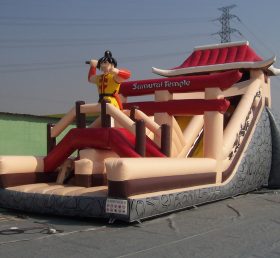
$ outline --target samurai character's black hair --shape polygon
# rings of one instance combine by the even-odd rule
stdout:
[[[101,62],[102,63],[108,61],[109,63],[114,65],[114,67],[117,67],[117,62],[112,56],[112,55],[111,51],[107,50],[106,52],[105,50],[104,56],[99,59],[97,64],[97,68],[100,69]]]

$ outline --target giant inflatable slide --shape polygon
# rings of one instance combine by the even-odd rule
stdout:
[[[56,124],[48,125],[46,135],[48,140],[46,156],[0,156],[0,206],[23,211],[57,215],[106,218],[111,221],[120,220],[131,222],[243,194],[264,187],[280,187],[280,171],[279,152],[280,144],[279,127],[271,111],[270,77],[280,74],[279,70],[273,66],[276,57],[264,60],[250,47],[248,42],[235,42],[195,47],[191,55],[179,66],[169,69],[153,68],[153,72],[161,76],[155,79],[122,82],[120,92],[123,108],[122,110],[107,102],[88,104],[80,101]],[[73,121],[78,126],[72,129],[57,143],[56,139]],[[98,112],[100,116],[92,124],[86,124],[86,115]],[[144,100],[146,95],[152,96],[149,101]],[[131,96],[135,101],[139,96],[139,101],[130,102]]]

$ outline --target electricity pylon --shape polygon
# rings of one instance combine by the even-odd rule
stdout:
[[[218,21],[221,23],[222,27],[221,31],[211,34],[214,35],[218,34],[219,35],[221,39],[221,43],[230,42],[231,42],[231,34],[235,32],[239,33],[242,36],[241,32],[239,30],[230,27],[230,20],[234,18],[235,18],[239,21],[240,21],[239,17],[235,15],[231,14],[230,15],[230,10],[235,7],[237,6],[235,5],[229,5],[231,6],[227,6],[218,8],[219,11],[222,11],[222,15],[218,18],[213,20],[214,21]]]

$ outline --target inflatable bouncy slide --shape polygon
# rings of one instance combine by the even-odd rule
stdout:
[[[48,140],[47,156],[0,156],[0,207],[40,213],[73,216],[108,218],[110,221],[119,220],[131,222],[246,193],[265,186],[274,188],[280,186],[280,170],[278,158],[280,145],[279,128],[271,111],[270,77],[280,74],[279,70],[273,66],[276,57],[264,60],[250,47],[248,42],[236,42],[196,47],[191,54],[180,66],[170,69],[153,68],[153,72],[161,76],[156,79],[121,82],[119,93],[122,104],[122,109],[103,99],[100,103],[88,104],[80,101],[57,123],[48,125],[46,136]],[[56,138],[75,120],[77,128],[72,129],[57,143]],[[86,123],[85,115],[100,112],[99,117],[91,124]],[[130,102],[130,97],[134,98],[151,95],[154,100]]]

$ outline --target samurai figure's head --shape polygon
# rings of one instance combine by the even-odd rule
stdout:
[[[111,51],[107,50],[106,52],[105,50],[104,56],[99,59],[97,64],[97,68],[106,74],[110,72],[114,67],[117,67],[117,62],[112,56],[112,55]]]

